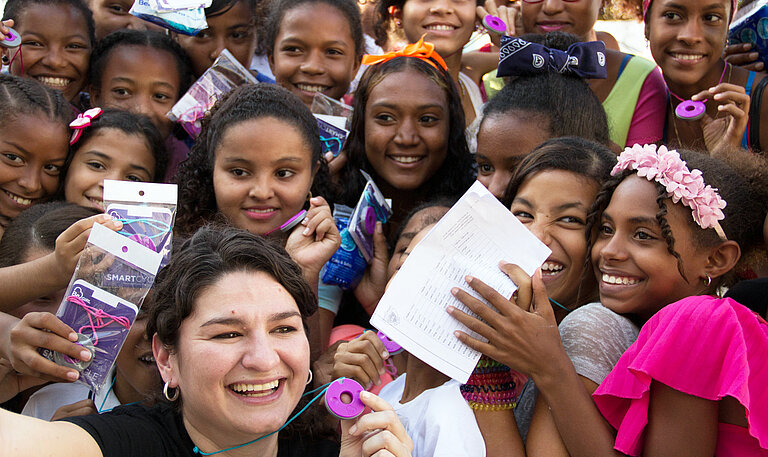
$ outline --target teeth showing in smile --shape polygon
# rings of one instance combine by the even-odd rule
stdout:
[[[103,200],[89,197],[87,197],[89,201],[95,205],[97,207],[103,210],[104,209],[105,209],[103,202]]]
[[[28,206],[32,204],[34,200],[24,198],[11,193],[7,191],[5,191],[8,196],[14,201],[20,205],[24,206]]]
[[[391,159],[399,163],[408,164],[414,163],[422,159],[422,157],[418,156],[390,156]]]
[[[446,25],[437,24],[433,25],[430,25],[426,27],[427,30],[442,31],[452,31],[456,29],[456,27],[450,25]]]
[[[275,212],[276,210],[275,208],[261,209],[255,209],[251,208],[251,209],[246,210],[253,213],[264,214]]]
[[[547,275],[553,275],[558,273],[564,269],[564,266],[560,264],[551,262],[546,262],[541,266],[542,274]]]
[[[703,59],[704,57],[703,55],[699,54],[680,54],[674,53],[676,54],[672,54],[675,59],[682,60],[687,60],[691,61]]]
[[[257,397],[266,396],[272,394],[274,390],[278,388],[279,384],[279,380],[275,380],[265,384],[252,384],[238,383],[230,385],[229,388],[238,394],[251,397]]]
[[[637,279],[626,277],[614,276],[606,274],[602,274],[602,281],[609,284],[629,285],[633,285],[641,282]]]
[[[40,76],[36,78],[36,79],[45,85],[54,88],[61,88],[65,87],[70,84],[72,80],[68,78],[58,77],[54,77]]]
[[[297,84],[296,87],[303,91],[310,92],[320,92],[327,89],[327,86],[315,85],[301,84]]]
[[[155,362],[155,358],[151,355],[147,355],[145,356],[141,356],[139,359],[141,362],[149,364],[154,364]]]

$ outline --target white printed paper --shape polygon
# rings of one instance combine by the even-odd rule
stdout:
[[[380,301],[370,323],[416,357],[459,382],[466,383],[480,358],[480,353],[461,343],[454,334],[455,329],[482,338],[445,312],[448,304],[471,314],[468,309],[450,293],[451,287],[458,287],[480,298],[466,283],[465,276],[470,275],[476,277],[506,297],[511,297],[517,287],[499,268],[499,262],[504,261],[516,264],[530,275],[549,257],[551,251],[539,240],[478,181],[465,194],[412,251]]]

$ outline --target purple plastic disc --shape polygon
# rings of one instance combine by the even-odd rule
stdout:
[[[700,119],[704,114],[706,110],[706,106],[704,102],[698,101],[686,100],[678,105],[675,111],[676,117],[680,119],[687,120],[691,120],[691,121]]]
[[[370,235],[374,233],[377,220],[375,210],[371,207],[367,207],[365,211],[364,220],[364,228],[366,233]]]
[[[384,345],[388,353],[391,355],[397,354],[403,351],[403,348],[398,344],[392,340],[386,335],[383,332],[379,331],[377,335]]]
[[[502,35],[506,32],[507,27],[504,21],[498,17],[493,15],[486,15],[482,21],[485,28],[489,31],[497,34]]]
[[[282,232],[288,232],[300,223],[306,218],[307,211],[302,209],[301,211],[287,221],[279,227]]]
[[[343,420],[356,418],[363,413],[365,406],[359,398],[360,394],[364,389],[358,382],[348,378],[343,378],[332,382],[325,392],[325,400],[326,406],[330,413],[338,418]],[[351,398],[351,402],[345,403],[342,399],[342,394],[348,394]]]
[[[57,352],[52,353],[54,362],[60,365],[76,369],[81,372],[85,370],[93,361],[95,354],[94,345],[89,337],[83,334],[77,333],[78,339],[76,343],[88,350],[91,354],[91,359],[87,361],[82,361],[71,357],[65,354]]]
[[[157,252],[157,248],[153,241],[148,237],[144,235],[140,234],[134,234],[129,237],[130,239],[156,252]]]
[[[12,28],[8,28],[9,32],[5,39],[0,41],[0,45],[10,48],[17,47],[21,44],[21,38],[19,34]]]

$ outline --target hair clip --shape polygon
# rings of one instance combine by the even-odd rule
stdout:
[[[99,116],[103,113],[102,109],[97,107],[88,110],[83,113],[78,114],[77,118],[68,125],[74,130],[69,144],[74,145],[81,137],[83,129],[91,125],[91,121]]]

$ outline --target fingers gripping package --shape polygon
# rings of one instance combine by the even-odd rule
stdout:
[[[93,391],[98,391],[108,379],[110,371],[159,269],[162,255],[133,240],[120,235],[98,224],[94,224],[85,248],[56,315],[78,334],[77,343],[87,349],[93,357],[87,362],[73,359],[66,355],[47,349],[41,349],[42,355],[60,365],[74,368],[80,372],[79,382],[87,386]]]
[[[178,33],[193,36],[207,27],[204,9],[211,6],[213,0],[136,0],[130,10],[131,14],[142,19]]]
[[[737,11],[729,28],[729,41],[731,44],[740,43],[751,43],[753,46],[753,50],[759,52],[759,59],[768,67],[768,0],[755,0]]]
[[[170,259],[172,240],[172,229],[174,224],[177,204],[177,185],[125,181],[105,180],[103,199],[107,214],[123,223],[123,228],[119,233],[163,255],[161,266],[165,266]]]
[[[201,121],[205,115],[221,97],[238,86],[249,83],[258,84],[257,78],[238,62],[227,49],[224,49],[213,63],[179,100],[167,115],[169,119],[180,124],[193,138],[197,138],[201,130]]]
[[[334,212],[334,217],[341,236],[341,245],[321,271],[321,279],[325,284],[338,286],[344,289],[354,288],[363,276],[367,265],[373,258],[373,236],[377,222],[386,223],[392,215],[392,210],[381,192],[367,173],[361,171],[367,181],[360,199],[354,209],[340,205],[335,205]]]

